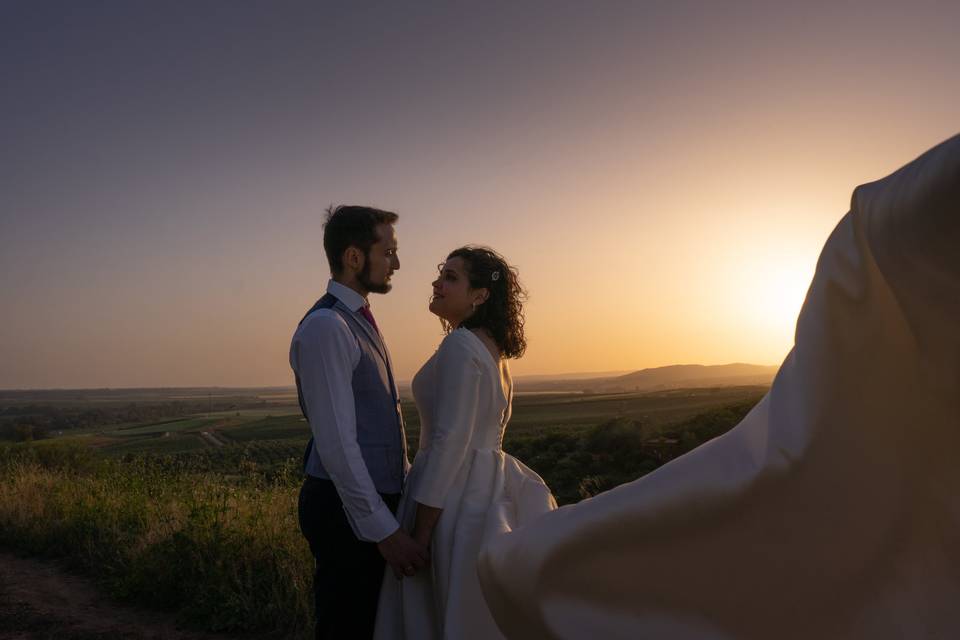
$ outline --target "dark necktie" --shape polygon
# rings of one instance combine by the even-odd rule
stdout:
[[[369,305],[363,305],[359,311],[368,322],[377,332],[379,335],[379,329],[373,315],[370,310]]]

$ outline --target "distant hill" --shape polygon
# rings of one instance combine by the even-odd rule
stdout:
[[[675,365],[644,369],[621,375],[602,377],[584,377],[560,379],[545,379],[541,376],[518,376],[515,380],[515,389],[520,392],[541,391],[578,391],[605,392],[651,391],[666,389],[750,385],[769,385],[779,367],[738,363],[723,365]]]

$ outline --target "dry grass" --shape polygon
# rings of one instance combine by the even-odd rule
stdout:
[[[285,637],[308,637],[311,623],[313,562],[296,522],[297,483],[283,478],[267,481],[258,476],[229,481],[219,474],[184,473],[147,463],[101,459],[77,448],[28,447],[20,445],[0,448],[0,545],[69,558],[78,568],[97,577],[116,596],[178,611],[184,620],[209,630],[253,631]]]

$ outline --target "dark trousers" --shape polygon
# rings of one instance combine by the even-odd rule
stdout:
[[[300,491],[298,508],[299,526],[311,549],[316,567],[314,584],[317,640],[359,638],[372,638],[380,589],[386,564],[375,543],[359,541],[347,520],[340,497],[331,481],[307,476]],[[392,512],[396,512],[400,494],[380,494]]]

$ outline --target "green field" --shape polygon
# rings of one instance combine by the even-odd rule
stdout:
[[[77,441],[111,455],[138,453],[175,454],[262,441],[290,441],[291,447],[302,447],[309,437],[309,430],[297,406],[286,398],[284,403],[196,414],[179,417],[71,430],[52,435],[58,440]],[[671,425],[720,407],[755,401],[765,390],[760,387],[718,387],[720,388],[675,390],[641,393],[605,394],[520,394],[514,397],[512,418],[507,428],[506,443],[528,432],[545,433],[550,431],[587,428],[615,418],[637,422],[649,436]],[[418,448],[419,418],[413,401],[404,399],[402,405],[411,454]]]
[[[519,395],[514,398],[512,418],[509,427],[514,430],[533,428],[547,428],[555,426],[589,426],[616,417],[637,421],[652,428],[657,428],[683,420],[716,407],[740,403],[753,399],[764,392],[764,388],[752,387],[725,387],[701,389],[686,389],[652,392],[593,395],[577,394]]]
[[[142,425],[129,426],[110,431],[102,432],[106,437],[126,438],[144,435],[160,435],[169,433],[193,431],[207,427],[217,422],[216,419],[204,417],[175,419]]]
[[[299,411],[295,414],[276,416],[267,416],[221,431],[223,435],[231,440],[239,442],[247,442],[259,440],[294,439],[306,441],[309,437],[309,427]]]
[[[296,405],[286,398],[285,403],[268,406],[219,411],[166,419],[65,431],[54,437],[64,441],[76,441],[111,455],[121,455],[133,453],[175,454],[254,443],[260,441],[287,441],[291,449],[302,448],[309,437],[309,428]],[[584,429],[616,418],[637,423],[647,436],[651,437],[672,425],[721,407],[755,402],[765,390],[760,386],[673,390],[638,393],[603,394],[519,394],[514,397],[512,418],[508,426],[505,442],[522,439],[525,433],[544,433]],[[419,417],[412,400],[403,399],[402,407],[411,454],[418,449]]]
[[[152,435],[134,438],[121,442],[106,444],[101,447],[103,452],[110,455],[121,455],[130,453],[171,454],[183,453],[205,449],[211,446],[197,434],[191,433],[186,433],[171,437],[167,437]]]

